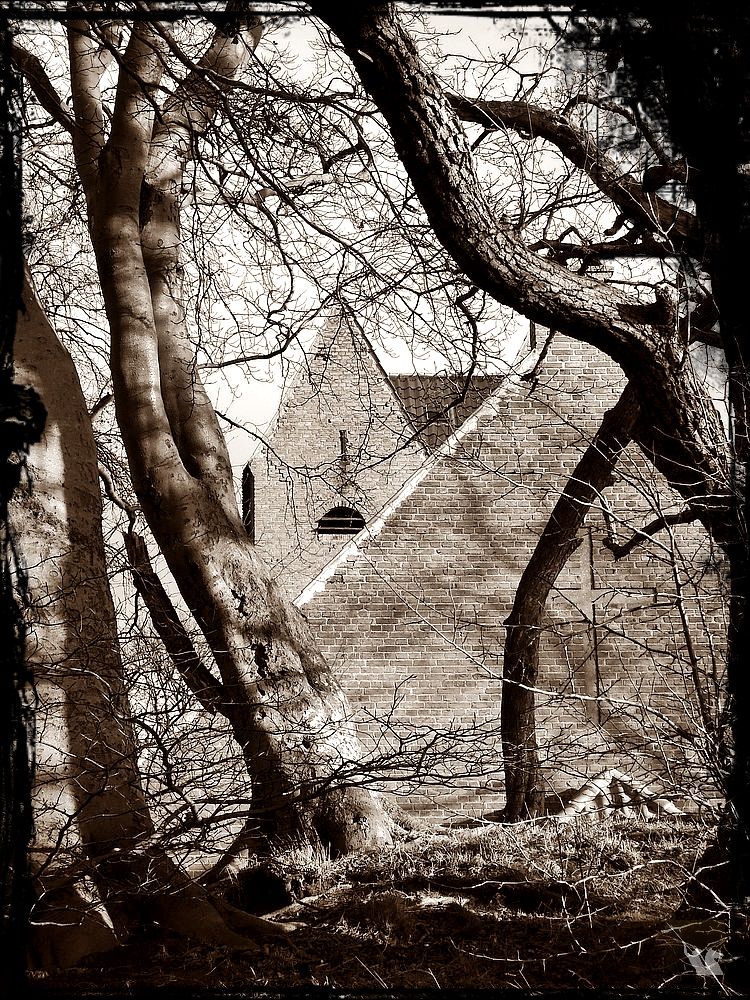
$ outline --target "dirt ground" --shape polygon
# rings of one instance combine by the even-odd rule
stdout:
[[[709,837],[710,829],[696,820],[643,822],[584,819],[564,827],[552,822],[516,828],[490,826],[464,831],[428,830],[413,834],[390,850],[331,861],[303,847],[281,853],[270,865],[292,902],[273,912],[272,919],[296,925],[284,942],[241,952],[205,947],[166,932],[156,924],[146,927],[123,948],[92,959],[80,968],[30,976],[29,984],[39,996],[142,995],[164,988],[205,991],[298,987],[329,987],[358,990],[486,989],[659,991],[687,994],[732,994],[723,984],[722,924],[716,920],[676,917],[685,886]],[[253,878],[236,872],[220,889],[248,909],[267,909],[253,898]]]

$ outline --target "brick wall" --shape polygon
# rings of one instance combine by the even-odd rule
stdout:
[[[257,550],[274,569],[290,596],[294,598],[346,541],[340,536],[317,536],[315,529],[318,521],[329,509],[342,505],[355,507],[368,521],[424,461],[426,453],[417,441],[389,384],[367,342],[340,320],[332,320],[317,340],[283,396],[274,431],[268,435],[270,447],[264,446],[251,462],[255,481],[255,525]],[[342,459],[342,430],[346,435],[346,457]]]
[[[369,752],[384,763],[408,806],[440,817],[463,811],[480,814],[503,805],[499,722],[504,628],[519,577],[566,479],[623,386],[619,372],[598,353],[558,335],[535,382],[511,380],[480,410],[481,418],[451,456],[430,461],[418,482],[390,513],[375,537],[360,540],[304,608],[331,664],[347,690]],[[720,655],[723,630],[716,578],[701,531],[690,526],[660,537],[616,563],[602,541],[608,530],[601,508],[590,513],[582,544],[560,578],[543,635],[538,703],[540,749],[550,787],[562,788],[608,765],[661,776],[665,787],[699,781],[685,769],[703,764],[692,678],[710,670],[711,639]],[[305,493],[306,512],[322,508],[332,495],[334,439],[325,428],[337,428],[342,405],[355,414],[350,392],[362,395],[362,382],[340,377],[335,407],[321,393],[303,404],[313,408],[309,440],[301,440],[287,409],[273,444],[291,454],[290,433],[295,445],[294,462],[304,463],[308,445],[317,468],[329,471]],[[619,480],[606,494],[609,523],[621,540],[655,516],[655,509],[680,505],[634,447],[621,460]],[[404,435],[395,409],[381,388],[370,386],[364,424],[355,424],[369,451],[386,447],[388,435]],[[378,485],[375,472],[364,464],[360,474],[371,509],[426,459],[408,448],[389,464],[387,486]],[[298,541],[285,552],[282,530],[273,535],[279,554],[277,563],[297,584],[328,553]],[[696,731],[698,743],[677,739],[675,725]],[[273,509],[300,513],[276,499],[265,507],[270,521]],[[289,400],[298,421],[303,409],[298,395]],[[689,662],[685,628],[690,636],[694,663]],[[696,599],[700,591],[713,596],[713,604]]]

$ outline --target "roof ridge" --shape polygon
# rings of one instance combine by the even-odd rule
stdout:
[[[276,408],[272,416],[268,421],[263,432],[256,435],[258,442],[248,462],[252,461],[263,447],[271,447],[271,441],[275,434],[285,406],[290,396],[302,383],[305,376],[309,378],[312,370],[310,360],[326,345],[332,346],[344,324],[350,334],[355,333],[360,336],[392,392],[395,392],[369,340],[358,322],[356,331],[352,330],[348,313],[339,305],[330,307],[326,312],[320,312],[322,320],[309,344],[301,352],[299,359],[286,359],[289,366],[289,372],[283,383]],[[412,426],[401,402],[397,400],[406,422]]]
[[[484,401],[508,376],[507,370],[489,375],[451,371],[427,374],[418,373],[389,376],[413,429],[431,452],[437,448],[480,407]]]
[[[272,449],[271,441],[276,432],[285,405],[290,395],[301,381],[303,372],[310,373],[309,357],[317,344],[332,324],[334,319],[333,312],[322,316],[322,320],[307,348],[301,348],[301,356],[298,360],[282,353],[280,358],[282,365],[286,362],[288,366],[288,372],[283,382],[276,407],[272,415],[266,423],[264,429],[255,434],[256,444],[245,464],[250,464],[256,459],[263,447]],[[295,340],[294,347],[300,347],[299,336]]]

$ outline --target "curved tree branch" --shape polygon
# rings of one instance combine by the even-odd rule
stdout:
[[[146,545],[142,537],[131,528],[123,534],[135,586],[147,607],[153,623],[172,661],[188,687],[202,706],[213,715],[219,710],[226,715],[226,711],[223,707],[227,697],[223,687],[201,660],[158,576],[153,569]]]
[[[607,242],[595,243],[571,243],[561,239],[554,240],[548,239],[542,240],[530,246],[531,250],[547,249],[556,260],[578,259],[588,263],[604,259],[629,258],[646,256],[650,258],[664,259],[675,256],[675,251],[666,245],[647,240],[635,242],[628,238],[624,238]]]
[[[539,650],[543,620],[549,595],[567,561],[580,544],[578,533],[592,505],[607,486],[611,485],[613,472],[620,455],[630,441],[639,413],[638,399],[632,385],[628,384],[614,407],[605,413],[597,434],[578,462],[551,514],[519,582],[511,612],[505,623],[507,629],[503,665],[503,696],[501,702],[501,721],[505,767],[506,803],[504,818],[512,821],[540,812],[543,804],[535,735],[535,689],[539,667]]]
[[[618,560],[629,554],[634,549],[651,537],[670,526],[692,523],[698,518],[695,511],[688,509],[671,514],[665,514],[636,530],[632,536],[624,543],[618,543],[611,537],[603,539],[602,544],[612,552],[615,559]]]
[[[671,157],[647,120],[633,110],[613,101],[581,93],[567,102],[562,113],[567,116],[570,110],[579,105],[584,104],[601,109],[624,118],[633,128],[638,130],[656,156],[660,168],[664,173],[666,179],[675,180],[685,184],[688,177],[688,167],[684,158],[676,160]]]
[[[695,216],[652,193],[645,192],[641,184],[622,170],[619,164],[604,152],[594,137],[571,122],[565,115],[520,101],[479,101],[451,95],[449,99],[461,120],[482,125],[487,130],[505,128],[550,142],[576,167],[587,175],[596,186],[629,218],[664,238],[676,250],[681,250],[699,257],[705,249],[700,227]]]
[[[509,228],[499,223],[479,183],[467,137],[436,75],[426,67],[390,4],[346,9],[325,0],[313,0],[311,9],[335,31],[389,126],[397,150],[438,239],[474,284],[530,319],[597,347],[620,365],[638,393],[643,415],[636,429],[636,441],[677,491],[700,512],[701,520],[721,544],[731,535],[729,456],[726,438],[717,412],[691,366],[683,341],[676,335],[677,325],[673,310],[663,298],[647,304],[619,288],[571,272],[529,251]]]
[[[13,41],[11,45],[11,55],[14,64],[28,83],[41,107],[64,129],[72,135],[75,128],[74,120],[64,106],[55,88],[38,57]]]

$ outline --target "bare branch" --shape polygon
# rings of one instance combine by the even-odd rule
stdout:
[[[121,497],[115,486],[109,471],[100,461],[98,464],[98,471],[99,477],[103,485],[105,494],[112,503],[127,514],[132,531],[137,514],[137,508],[130,504]]]
[[[130,199],[139,196],[143,177],[148,159],[155,118],[154,94],[162,78],[165,67],[165,45],[155,26],[137,20],[133,25],[130,37],[121,62],[110,136],[103,154],[119,158],[123,149],[129,149],[129,170],[121,170],[118,184],[120,199],[124,195]]]
[[[486,130],[506,128],[551,142],[575,166],[586,174],[596,185],[628,218],[648,226],[649,230],[667,239],[675,248],[684,250],[694,256],[700,256],[704,248],[698,220],[692,214],[647,191],[632,177],[624,173],[620,165],[603,151],[594,137],[571,122],[565,115],[520,101],[477,101],[451,95],[450,101],[461,120],[481,124]]]
[[[39,58],[26,50],[14,40],[11,44],[11,54],[14,65],[22,74],[28,83],[41,107],[61,126],[72,135],[75,129],[75,125],[73,119],[64,106],[54,86],[48,76]]]
[[[145,542],[131,527],[124,535],[126,549],[131,565],[132,576],[137,590],[149,611],[153,623],[176,668],[193,694],[204,708],[212,714],[222,710],[226,695],[223,687],[201,660],[160,580],[153,569]]]
[[[112,401],[113,397],[111,393],[108,392],[103,394],[89,411],[89,417],[92,419]]]
[[[666,178],[684,183],[687,181],[688,171],[687,165],[684,159],[676,160],[670,157],[663,145],[649,124],[639,113],[613,101],[581,93],[566,103],[562,113],[567,116],[570,110],[581,104],[597,107],[610,113],[618,115],[638,130],[654,152],[659,162],[660,167],[664,169]]]
[[[588,244],[569,243],[563,240],[542,240],[529,246],[531,250],[548,249],[556,260],[579,259],[586,263],[590,263],[598,259],[645,257],[664,259],[676,256],[676,251],[667,245],[646,239],[637,242],[627,237],[612,241]]]
[[[689,508],[673,514],[664,514],[638,530],[624,543],[618,544],[611,536],[604,539],[602,543],[613,553],[615,559],[618,560],[627,555],[648,539],[667,527],[694,522],[700,518],[696,511]]]

